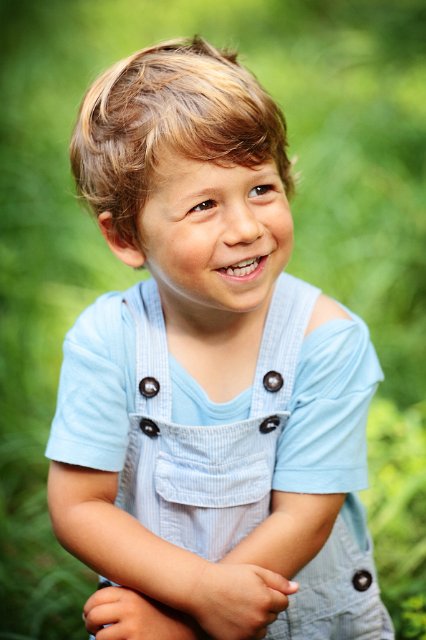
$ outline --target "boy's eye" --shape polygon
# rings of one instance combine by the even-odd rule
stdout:
[[[268,184],[266,185],[259,185],[253,188],[249,193],[249,197],[256,197],[264,195],[270,191],[271,191],[272,187],[272,185]]]
[[[190,209],[190,212],[201,212],[210,209],[215,206],[215,204],[213,200],[210,199],[202,202]]]

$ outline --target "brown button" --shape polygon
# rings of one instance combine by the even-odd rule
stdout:
[[[263,384],[266,390],[272,392],[276,392],[280,390],[283,386],[284,380],[282,376],[279,372],[274,371],[270,371],[265,374],[263,380]]]
[[[140,428],[144,434],[151,438],[156,438],[158,435],[160,431],[157,425],[151,420],[147,418],[143,418],[140,422],[139,427],[140,425]]]
[[[270,432],[275,430],[280,424],[280,418],[277,416],[271,416],[267,418],[260,424],[259,429],[261,433],[265,434],[270,433]]]
[[[355,590],[362,592],[368,590],[371,585],[373,580],[372,576],[370,572],[366,570],[358,570],[354,575],[352,581]]]
[[[160,384],[156,378],[150,377],[145,377],[140,381],[139,386],[139,390],[142,395],[149,398],[156,396],[159,392],[160,388]]]

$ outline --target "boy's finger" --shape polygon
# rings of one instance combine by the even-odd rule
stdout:
[[[88,632],[92,634],[96,634],[96,633],[100,628],[99,626],[95,626],[91,624],[86,615],[84,611],[83,610],[82,617],[87,633]]]
[[[93,633],[97,631],[105,625],[117,623],[120,619],[121,608],[114,603],[108,603],[106,604],[102,604],[92,608],[85,616],[85,624],[87,630]]]
[[[83,613],[83,619],[86,631],[91,634],[94,635],[102,628],[98,625],[91,624]]]
[[[119,587],[108,587],[103,589],[96,591],[89,597],[85,604],[83,608],[83,615],[87,615],[92,608],[101,604],[111,603],[119,600],[120,594]]]
[[[123,640],[128,637],[127,634],[125,634],[121,624],[113,624],[113,625],[105,627],[99,631],[96,635],[96,640]]]
[[[290,581],[279,574],[274,572],[267,569],[260,569],[260,575],[268,587],[276,590],[287,595],[290,595],[298,591],[298,582]]]
[[[293,594],[297,592],[299,588],[299,584],[295,581],[291,581],[284,578],[287,584],[285,592],[287,596]]]
[[[287,608],[289,603],[288,597],[281,592],[276,590],[270,589],[271,595],[271,604],[269,608],[269,611],[275,614],[279,613]]]

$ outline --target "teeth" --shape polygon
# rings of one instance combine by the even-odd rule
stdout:
[[[259,263],[259,258],[255,258],[253,259],[245,260],[235,264],[231,267],[226,268],[226,274],[228,275],[240,277],[245,276],[253,272],[257,267]]]
[[[242,261],[238,263],[237,263],[230,268],[233,268],[244,267],[249,265],[253,263],[256,259],[250,259]]]

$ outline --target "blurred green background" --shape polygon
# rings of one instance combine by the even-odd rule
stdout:
[[[288,120],[291,148],[300,176],[298,194],[293,203],[297,244],[289,271],[316,284],[367,319],[386,375],[368,421],[372,488],[361,495],[368,506],[384,597],[397,627],[398,638],[426,638],[426,565],[425,300],[426,296],[425,249],[426,227],[425,206],[425,4],[419,0],[204,0],[43,0],[2,1],[0,5],[1,43],[1,95],[0,336],[0,467],[0,639],[78,640],[85,637],[81,621],[81,606],[95,585],[94,576],[58,546],[50,532],[45,499],[46,462],[43,453],[54,408],[63,335],[80,311],[104,290],[127,288],[138,277],[110,256],[93,222],[77,203],[69,173],[67,147],[78,104],[88,83],[106,66],[137,49],[170,37],[199,33],[217,45],[237,46],[243,59],[282,106]]]

